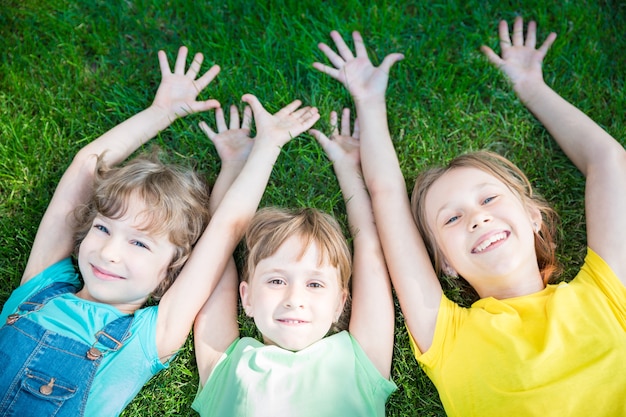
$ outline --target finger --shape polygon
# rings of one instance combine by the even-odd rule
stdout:
[[[230,129],[238,129],[240,128],[240,124],[238,108],[234,105],[230,105]]]
[[[219,73],[221,69],[218,65],[214,65],[198,79],[194,82],[200,91],[207,87],[215,78]]]
[[[354,59],[354,56],[342,37],[338,32],[333,30],[330,35],[333,40],[334,41],[340,56],[345,60]]]
[[[511,46],[511,40],[509,32],[508,23],[504,20],[503,20],[499,22],[498,31],[499,31],[500,45],[501,50]]]
[[[392,66],[397,62],[404,59],[404,55],[400,53],[393,53],[386,56],[380,66],[380,67],[384,72],[389,73]]]
[[[171,74],[171,72],[169,64],[166,53],[162,50],[158,50],[158,56],[159,64],[162,76],[163,76]]]
[[[177,57],[175,64],[174,71],[175,74],[184,74],[185,72],[186,61],[188,50],[185,46],[181,46],[179,49]]]
[[[211,141],[213,141],[213,140],[217,134],[217,133],[210,128],[206,122],[202,121],[198,123],[201,130],[202,130]]]
[[[523,19],[521,16],[517,16],[514,22],[513,29],[513,33],[512,42],[514,46],[522,46],[523,44]]]
[[[213,99],[208,99],[210,100],[202,101],[197,101],[190,103],[189,107],[192,113],[200,112],[209,110],[214,109],[220,108],[221,104],[217,100]]]
[[[358,117],[356,117],[354,123],[354,128],[352,136],[353,138],[358,139],[360,138],[360,129],[359,124]]]
[[[551,32],[538,50],[542,55],[542,57],[544,57],[556,39],[557,38],[557,34],[555,32]]]
[[[309,106],[308,106],[301,108],[291,113],[291,114],[295,119],[306,120],[312,114],[317,111],[317,109]]]
[[[483,45],[480,49],[481,51],[488,59],[494,66],[498,67],[502,66],[504,62],[503,61],[500,56],[495,53],[492,49],[487,46]]]
[[[192,78],[193,79],[195,79],[200,70],[204,57],[202,53],[196,53],[186,74],[188,76]]]
[[[243,129],[249,130],[251,129],[252,117],[252,111],[249,105],[244,108],[243,115],[243,119],[241,127]]]
[[[528,24],[527,29],[525,44],[525,45],[534,49],[536,45],[536,22],[531,20]]]
[[[330,115],[329,120],[331,127],[331,137],[339,134],[338,123],[338,116],[336,111],[331,111]]]
[[[244,94],[242,97],[242,101],[246,102],[250,107],[253,113],[255,119],[258,121],[260,115],[268,113],[260,102],[257,97],[251,94]]]
[[[361,35],[358,31],[354,31],[353,34],[353,40],[355,47],[356,56],[359,57],[367,57],[367,52],[363,39]]]
[[[316,129],[311,129],[307,132],[316,139],[321,146],[325,149],[327,144],[328,143],[330,139],[320,131]]]
[[[320,116],[317,108],[312,108],[305,113],[300,121],[300,125],[293,132],[289,132],[292,137],[296,137],[301,133],[309,129],[319,120]]]
[[[339,70],[326,65],[322,64],[318,62],[313,62],[313,67],[319,71],[328,75],[335,79],[338,79],[339,75]]]
[[[342,112],[341,125],[341,135],[348,136],[350,136],[350,109],[348,108],[344,108]]]
[[[217,130],[220,133],[225,131],[228,130],[226,123],[225,118],[224,112],[222,108],[219,108],[215,110],[215,115]]]
[[[281,109],[278,113],[284,114],[282,113],[290,114],[295,112],[302,104],[303,103],[299,100],[295,100],[290,103]],[[302,109],[306,109],[309,107],[306,107]]]
[[[329,46],[323,43],[319,43],[321,44],[318,44],[318,48],[325,54],[328,59],[336,68],[340,68],[341,67],[345,64],[345,60],[331,49]]]

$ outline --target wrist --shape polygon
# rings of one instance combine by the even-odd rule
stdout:
[[[363,106],[367,107],[372,106],[381,106],[386,107],[386,99],[384,93],[376,93],[372,94],[357,96],[352,96],[356,106]]]
[[[161,130],[167,127],[173,123],[178,117],[175,113],[170,111],[154,103],[144,111],[148,113],[155,126],[156,126]]]
[[[514,85],[513,87],[514,91],[519,99],[526,105],[535,101],[537,97],[542,95],[546,88],[549,88],[542,79],[540,79]]]
[[[222,160],[221,162],[221,166],[220,171],[226,173],[230,172],[234,172],[239,173],[242,169],[246,162],[245,158],[240,160]]]

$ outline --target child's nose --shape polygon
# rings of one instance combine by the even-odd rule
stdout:
[[[292,285],[287,291],[285,296],[284,305],[289,308],[299,308],[304,306],[304,297],[303,290]]]
[[[101,256],[105,261],[110,262],[119,262],[121,257],[121,245],[117,240],[113,238],[109,238],[103,245],[101,249]]]
[[[471,220],[469,224],[470,231],[472,231],[483,225],[490,222],[492,218],[491,214],[485,210],[479,209],[473,212],[472,215]]]

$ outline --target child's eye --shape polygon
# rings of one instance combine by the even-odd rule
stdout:
[[[484,199],[482,204],[487,204],[491,202],[492,201],[498,197],[496,196],[491,196]]]
[[[98,230],[104,233],[109,234],[108,228],[104,226],[99,224],[95,224],[93,227],[97,230]]]
[[[308,284],[309,287],[316,288],[322,288],[324,287],[322,283],[316,282],[312,282]]]
[[[452,223],[453,223],[459,219],[459,216],[452,216],[443,224],[448,225]]]
[[[150,249],[147,245],[140,241],[135,240],[130,243],[133,245],[142,248],[148,249],[148,250]]]
[[[268,281],[269,284],[276,285],[280,285],[284,284],[284,281],[282,279],[276,278]]]

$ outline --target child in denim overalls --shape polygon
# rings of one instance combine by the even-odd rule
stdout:
[[[163,369],[185,340],[195,316],[211,289],[211,281],[204,276],[179,273],[193,246],[208,222],[208,188],[192,171],[162,164],[155,155],[136,158],[123,167],[114,167],[179,117],[219,106],[216,100],[196,101],[198,95],[220,71],[216,65],[196,80],[203,58],[199,53],[185,74],[187,48],[179,50],[174,72],[170,71],[165,52],[159,52],[162,80],[152,105],[109,131],[79,151],[59,183],[39,227],[21,283],[4,305],[0,318],[0,415],[110,416],[119,414],[151,376]],[[156,299],[163,299],[158,307],[141,308],[150,296]],[[70,257],[77,249],[77,269]],[[166,293],[179,274],[176,284]]]
[[[180,116],[221,106],[216,100],[196,101],[197,97],[221,70],[216,65],[197,79],[203,58],[198,53],[185,73],[187,48],[181,47],[172,73],[164,51],[159,52],[162,80],[152,105],[83,148],[76,156],[62,178],[40,224],[21,283],[4,305],[0,318],[0,416],[110,416],[119,414],[151,376],[164,369],[185,340],[197,313],[212,291],[244,230],[236,221],[239,207],[237,193],[223,201],[224,210],[218,210],[208,228],[209,203],[207,187],[192,171],[162,164],[156,157],[138,157],[121,168],[115,166]],[[277,118],[266,117],[271,132],[274,124],[281,124],[287,134],[297,135],[317,120],[317,113],[293,104]],[[243,167],[241,161],[227,161],[229,142],[215,142],[224,163],[211,200],[220,201]],[[158,306],[141,308],[150,297],[161,300]],[[261,192],[257,200],[249,198],[252,213],[256,209]],[[70,257],[77,248],[77,268]],[[190,254],[194,243],[199,255]]]

